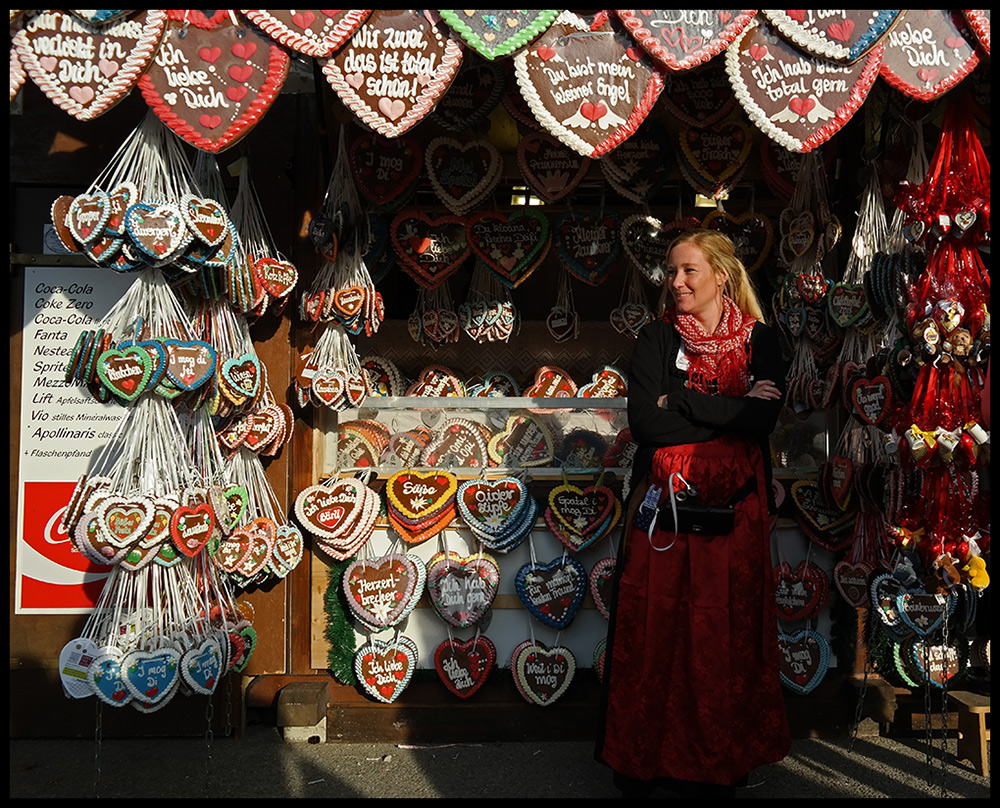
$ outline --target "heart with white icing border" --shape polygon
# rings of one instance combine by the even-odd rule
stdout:
[[[435,289],[459,269],[471,252],[466,233],[466,220],[455,216],[432,216],[417,210],[407,210],[398,213],[390,225],[391,240],[401,266],[415,281],[426,289]]]
[[[541,132],[528,132],[519,140],[517,155],[522,176],[533,191],[546,202],[556,202],[570,194],[587,174],[592,160],[580,154],[547,133]]]
[[[387,137],[395,137],[405,132],[425,118],[450,86],[462,62],[463,46],[457,35],[442,25],[436,13],[413,10],[374,10],[354,34],[334,55],[318,61],[327,80],[343,102],[366,126]]]
[[[576,661],[571,651],[563,646],[548,647],[538,641],[526,640],[514,649],[511,658],[511,669],[518,692],[530,703],[542,706],[546,706],[555,702],[563,695],[571,683],[576,669]]]
[[[782,683],[789,689],[800,694],[806,694],[812,691],[821,683],[827,672],[830,660],[830,645],[825,636],[812,630],[803,630],[792,634],[778,633],[779,655],[779,672]]]
[[[482,552],[464,557],[453,551],[435,554],[428,562],[426,585],[429,599],[433,608],[442,619],[450,625],[459,628],[467,628],[481,622],[492,605],[499,587],[500,571],[496,560],[488,554]]]
[[[426,569],[422,560],[415,556],[396,553],[390,553],[377,558],[353,561],[344,571],[342,586],[348,606],[360,622],[371,630],[378,631],[396,625],[409,615],[422,595],[426,577]]]
[[[360,684],[369,694],[380,702],[391,703],[397,699],[407,686],[418,663],[419,656],[416,644],[404,635],[391,642],[387,642],[373,638],[356,651],[354,662],[354,672]]]
[[[851,64],[837,65],[799,50],[774,34],[769,25],[757,16],[725,52],[727,73],[737,99],[752,122],[770,138],[790,151],[806,153],[812,151],[839,131],[861,106],[879,74],[883,45],[879,44],[865,56]],[[790,74],[797,78],[788,82]]]
[[[621,23],[606,12],[599,12],[591,26],[573,12],[563,11],[544,34],[514,56],[515,74],[520,91],[535,118],[556,138],[586,157],[601,157],[632,135],[649,113],[663,88],[665,70],[631,40]],[[609,81],[597,82],[593,74],[595,67],[602,75],[615,77]]]

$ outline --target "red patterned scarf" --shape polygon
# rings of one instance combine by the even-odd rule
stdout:
[[[750,389],[749,361],[750,355],[750,335],[756,322],[754,318],[746,315],[728,297],[723,297],[723,316],[714,333],[708,335],[693,315],[679,313],[669,308],[664,315],[664,320],[673,324],[683,340],[685,352],[690,362],[688,371],[690,388],[701,392],[729,396],[744,396]]]

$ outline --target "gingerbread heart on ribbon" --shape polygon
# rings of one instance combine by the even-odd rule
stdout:
[[[853,412],[864,422],[873,426],[879,426],[885,419],[891,410],[892,406],[892,386],[890,380],[884,376],[879,376],[873,379],[862,378],[855,382],[851,388],[851,399],[853,406]]]
[[[829,642],[823,634],[812,630],[803,630],[792,634],[778,633],[779,655],[779,672],[782,684],[794,692],[801,694],[807,694],[816,688],[822,681],[828,671],[831,652]]]
[[[124,672],[121,666],[122,659],[124,655],[121,649],[112,646],[105,649],[91,663],[87,672],[87,681],[97,698],[106,704],[116,707],[124,706],[132,702],[134,698],[125,686],[124,681]]]
[[[546,202],[556,202],[570,194],[587,174],[592,161],[545,132],[528,132],[519,140],[517,152],[518,162],[522,176],[533,191]]]
[[[426,540],[437,534],[450,522],[456,513],[455,496],[457,489],[457,480],[453,474],[443,471],[419,472],[412,469],[394,473],[387,481],[385,487],[386,502],[389,522],[406,542],[416,544]]]
[[[904,592],[897,595],[896,606],[903,625],[907,627],[921,637],[928,637],[940,628],[953,610],[956,602],[956,597],[943,594],[931,594],[921,590]]]
[[[344,571],[342,586],[348,606],[355,617],[370,631],[379,631],[398,624],[410,614],[422,595],[426,577],[426,569],[422,560],[412,555],[396,553],[392,553],[373,559],[355,560]]]
[[[736,101],[728,80],[722,58],[711,60],[707,63],[693,69],[682,72],[672,72],[667,75],[664,89],[653,114],[662,120],[665,114],[690,127],[705,129],[726,118],[735,107]]]
[[[294,508],[299,524],[319,541],[324,550],[340,560],[350,557],[368,541],[374,529],[378,514],[378,495],[355,477],[344,477],[325,484],[307,487],[297,495]]]
[[[525,209],[508,214],[500,211],[482,211],[469,218],[467,225],[468,242],[472,252],[496,274],[506,281],[514,289],[528,278],[548,251],[550,240],[549,218],[543,213],[529,209]]]
[[[510,55],[526,45],[549,27],[559,14],[557,10],[516,10],[494,11],[454,10],[439,10],[440,14],[449,27],[455,31],[469,47],[473,48],[485,58],[491,60]]]
[[[453,466],[465,468],[480,469],[489,465],[487,442],[479,425],[472,421],[457,418],[448,420],[438,430],[421,454],[419,465],[432,467]]]
[[[806,153],[815,149],[843,127],[865,100],[879,72],[883,46],[879,43],[865,56],[850,64],[838,65],[800,50],[774,34],[769,25],[757,16],[726,52],[726,69],[736,97],[753,124],[770,138],[790,151]]]
[[[523,467],[535,467],[549,465],[555,456],[554,440],[551,430],[544,422],[528,413],[518,413],[508,417],[505,427],[491,437],[488,443],[488,450],[490,458],[499,465],[515,465]]]
[[[494,644],[488,637],[478,635],[468,640],[445,639],[435,650],[434,660],[437,673],[449,691],[461,698],[469,698],[484,684],[496,661],[496,649]]]
[[[233,146],[248,134],[270,108],[288,77],[290,58],[285,49],[253,28],[235,22],[229,11],[219,10],[209,19],[199,10],[170,10],[166,32],[155,59],[138,83],[142,95],[158,117],[177,135],[201,150],[218,153]]]
[[[654,62],[628,35],[619,21],[605,12],[599,12],[590,27],[580,16],[565,10],[540,37],[514,57],[515,75],[520,92],[534,116],[550,134],[585,157],[600,157],[618,146],[633,134],[649,113],[663,88],[663,67]]]
[[[621,515],[621,503],[610,488],[599,483],[582,488],[565,482],[550,491],[544,515],[547,523],[557,538],[571,550],[579,551],[595,543],[606,535],[617,523]]]
[[[858,10],[836,11],[800,10],[794,11],[763,10],[762,14],[779,33],[798,48],[811,54],[830,61],[842,63],[854,62],[866,54],[881,41],[903,12],[895,10]]]
[[[638,203],[646,203],[661,190],[668,179],[675,162],[673,150],[669,148],[669,136],[665,128],[652,119],[647,119],[632,137],[604,156],[599,163],[603,175],[616,192],[626,199]]]
[[[429,600],[436,613],[449,625],[459,628],[467,628],[481,622],[492,605],[499,587],[500,573],[499,567],[494,557],[482,552],[464,557],[453,551],[436,554],[428,561],[426,583]]]
[[[814,563],[802,561],[794,568],[787,562],[782,562],[774,568],[775,599],[779,617],[787,622],[814,617],[825,606],[829,589],[829,580],[821,567]]]
[[[702,222],[703,227],[721,232],[728,236],[734,245],[737,257],[741,260],[748,272],[753,272],[760,268],[769,255],[773,238],[773,228],[770,220],[766,215],[753,212],[736,215],[717,210],[709,213]]]
[[[606,619],[610,619],[611,597],[616,560],[613,556],[597,560],[592,568],[589,577],[590,594],[601,615]]]
[[[508,72],[499,64],[467,55],[449,89],[438,102],[433,111],[431,118],[445,128],[454,131],[473,130],[488,118],[500,101],[507,87]]]
[[[181,680],[180,671],[180,653],[176,648],[168,647],[152,651],[142,650],[134,650],[125,654],[120,664],[124,671],[123,684],[136,701],[148,706],[163,704],[173,696],[177,689]]]
[[[560,260],[572,276],[591,286],[598,286],[605,280],[615,266],[621,250],[620,230],[622,219],[617,211],[605,208],[586,213],[568,212],[560,216],[554,224],[553,242]]]
[[[184,683],[193,691],[202,695],[213,695],[223,672],[223,654],[219,639],[213,634],[202,639],[200,643],[184,652],[180,660],[180,673]]]
[[[370,10],[327,10],[321,11],[303,10],[246,10],[239,12],[273,39],[292,50],[314,58],[328,57],[345,43],[370,14]]]
[[[880,67],[880,74],[888,84],[909,97],[924,102],[929,102],[945,94],[970,74],[979,63],[979,58],[961,12],[946,10],[901,10],[897,23],[884,38],[884,51]]]
[[[709,196],[716,196],[732,185],[743,172],[752,150],[753,141],[751,129],[738,120],[730,119],[714,124],[710,129],[686,128],[680,132],[679,141],[681,158],[680,165],[683,174],[693,187]]]
[[[133,401],[148,389],[153,375],[153,361],[147,352],[135,346],[130,346],[121,350],[111,349],[103,352],[98,359],[97,374],[103,384],[118,397],[128,402]]]
[[[542,643],[526,639],[513,650],[511,658],[511,670],[518,691],[528,703],[544,706],[554,703],[564,694],[571,683],[576,669],[575,657],[568,648],[561,646],[548,647]]]
[[[636,11],[614,10],[635,40],[664,66],[674,71],[685,71],[702,64],[723,51],[743,30],[753,18],[755,12],[726,10]]]
[[[407,199],[419,179],[423,165],[424,154],[421,143],[411,136],[403,135],[388,139],[373,132],[359,135],[352,139],[348,147],[349,160],[359,195],[370,200],[380,208],[393,209]]]
[[[519,569],[514,579],[514,587],[520,600],[535,619],[552,628],[563,629],[571,623],[579,610],[588,587],[587,569],[580,562],[570,556],[555,558],[547,564],[526,563]]]
[[[670,245],[677,236],[686,231],[700,226],[700,222],[692,216],[666,223],[651,215],[633,214],[624,219],[620,228],[620,240],[627,256],[649,282],[660,287],[666,279],[666,266],[667,256]]]
[[[440,137],[432,140],[427,146],[424,159],[425,171],[438,198],[455,216],[463,216],[492,194],[501,177],[503,162],[498,149],[486,139],[479,139],[463,142],[447,137]]]
[[[523,481],[513,477],[504,477],[494,480],[467,480],[459,486],[456,496],[457,511],[470,529],[479,537],[488,537],[491,542],[498,540],[506,534],[512,525],[517,525],[527,510],[530,497]]]
[[[792,485],[791,495],[801,521],[805,520],[815,531],[827,532],[854,522],[854,512],[846,513],[839,508],[828,503],[824,494],[816,481],[810,480],[797,480]]]
[[[833,575],[834,584],[841,595],[850,605],[857,609],[868,608],[869,603],[868,588],[868,582],[873,570],[871,565],[863,561],[853,562],[848,559],[843,559],[834,566]]]
[[[391,703],[396,700],[408,685],[417,666],[419,657],[416,644],[410,639],[401,635],[395,641],[387,642],[373,638],[359,648],[355,655],[354,670],[357,679],[366,692],[380,702]]]
[[[465,219],[454,216],[440,216],[434,217],[417,210],[408,210],[398,213],[390,225],[390,233],[393,246],[399,259],[399,265],[419,284],[426,289],[435,289],[457,271],[470,254],[471,250],[467,237]]]
[[[369,128],[387,137],[395,137],[407,131],[426,117],[450,86],[462,62],[463,46],[458,36],[443,25],[435,12],[416,10],[374,10],[348,41],[333,56],[318,60],[328,81],[345,105]]]
[[[13,36],[11,52],[19,57],[19,63],[35,83],[52,102],[79,120],[87,121],[102,115],[128,95],[157,52],[167,24],[167,12],[162,10],[142,10],[128,13],[130,17],[104,23],[83,21],[71,12],[56,10],[36,12]]]

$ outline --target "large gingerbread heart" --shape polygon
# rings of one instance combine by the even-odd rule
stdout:
[[[328,57],[346,41],[370,14],[370,10],[246,10],[240,12],[272,38],[294,51],[316,58]]]
[[[373,132],[359,135],[350,141],[348,154],[352,172],[359,194],[381,207],[392,207],[397,202],[406,198],[419,178],[423,164],[423,150],[420,142],[411,136],[403,135],[392,138],[385,138]]]
[[[391,703],[396,700],[410,682],[419,658],[417,647],[413,640],[401,635],[395,640],[387,642],[373,638],[356,651],[354,663],[354,672],[359,682],[366,691],[377,700],[386,703]]]
[[[760,12],[780,34],[798,48],[820,58],[841,63],[853,62],[865,55],[882,40],[902,12],[895,10],[858,10],[836,11],[802,10],[764,10]]]
[[[633,37],[655,58],[666,67],[674,71],[684,71],[702,64],[721,52],[740,34],[753,18],[755,12],[751,10],[653,10],[633,11],[615,10]]]
[[[538,265],[539,259],[549,249],[550,229],[547,216],[543,213],[526,208],[509,214],[501,211],[481,211],[470,218],[467,225],[468,242],[472,251],[492,270],[506,280],[515,288],[528,278]]]
[[[467,698],[473,695],[485,682],[496,661],[496,649],[494,643],[486,636],[478,635],[468,640],[446,639],[436,648],[434,657],[435,667],[441,680],[450,691],[461,698]]]
[[[530,703],[542,706],[546,706],[555,702],[563,695],[572,681],[576,668],[575,658],[568,648],[561,646],[547,647],[543,643],[532,640],[525,640],[514,649],[511,658],[511,669],[518,692]]]
[[[516,464],[525,467],[547,466],[554,458],[554,441],[551,431],[544,422],[526,413],[519,413],[509,417],[503,430],[499,431],[490,438],[488,448],[491,459],[502,465]]]
[[[136,650],[126,653],[121,662],[121,667],[124,672],[123,683],[136,701],[149,706],[166,703],[175,693],[180,682],[180,651],[172,647],[165,647],[154,651]]]
[[[431,605],[440,617],[449,625],[459,628],[474,626],[482,620],[493,603],[499,587],[500,571],[496,559],[485,553],[479,553],[464,557],[454,551],[434,555],[428,563],[426,585]]]
[[[560,13],[556,10],[510,10],[492,11],[470,10],[440,10],[440,14],[450,28],[457,32],[464,42],[488,60],[510,55],[530,42],[549,27]]]
[[[527,132],[518,143],[518,163],[523,177],[533,191],[546,202],[557,202],[572,192],[586,175],[592,161],[545,132]]]
[[[803,52],[775,35],[770,27],[758,17],[747,28],[742,35],[729,46],[726,53],[727,72],[736,97],[753,124],[769,137],[790,151],[806,153],[812,151],[841,129],[861,106],[879,73],[883,45],[879,44],[864,57],[850,64],[838,65]]]
[[[374,10],[343,47],[331,57],[319,60],[325,76],[342,101],[366,126],[387,137],[395,137],[407,131],[426,117],[451,84],[462,62],[463,47],[459,38],[442,24],[434,12],[418,10]]]
[[[166,32],[156,56],[138,84],[144,98],[160,119],[179,136],[201,150],[217,153],[233,146],[249,133],[271,107],[288,75],[290,59],[285,49],[251,27],[235,23],[229,11],[219,10],[209,19],[199,10],[171,10]]]
[[[615,266],[621,250],[619,231],[622,219],[619,213],[612,209],[605,208],[586,213],[568,212],[561,215],[555,224],[553,242],[561,262],[572,276],[592,286],[598,286],[604,281]]]
[[[406,210],[399,213],[391,222],[390,231],[393,246],[399,259],[399,265],[419,284],[427,289],[435,289],[459,269],[471,252],[467,237],[465,219],[453,216],[432,216],[417,210]]]
[[[580,16],[565,10],[542,36],[514,57],[516,79],[521,93],[535,118],[555,137],[586,157],[599,157],[613,149],[633,134],[652,109],[663,87],[664,68],[653,61],[628,35],[618,19],[600,11],[591,28]]]
[[[24,69],[46,96],[60,108],[80,120],[91,120],[105,113],[127,95],[154,58],[166,28],[168,12],[161,10],[142,10],[129,13],[130,17],[105,24],[84,22],[71,12],[56,10],[36,12],[12,39],[12,54],[16,50]]]
[[[388,505],[392,508],[404,519],[415,522],[454,508],[454,500],[458,484],[454,475],[444,471],[419,472],[414,470],[404,470],[394,474],[386,481],[385,490]]]
[[[731,119],[713,125],[710,129],[700,129],[692,127],[682,130],[679,137],[681,158],[680,165],[683,175],[699,192],[714,196],[733,184],[743,172],[752,149],[752,130],[739,120]]]
[[[910,98],[925,102],[934,100],[953,88],[974,70],[979,62],[979,57],[967,32],[962,12],[947,10],[902,10],[898,21],[885,38],[880,74],[890,85]]]

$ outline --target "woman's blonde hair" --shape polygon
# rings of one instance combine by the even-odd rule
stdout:
[[[671,242],[667,252],[667,257],[675,247],[685,243],[692,243],[700,248],[708,263],[716,274],[724,271],[727,275],[727,281],[723,289],[723,294],[735,303],[744,314],[761,322],[765,320],[763,310],[745,267],[735,252],[735,247],[729,237],[719,231],[705,228],[698,228],[685,231]],[[664,281],[657,311],[661,317],[666,310],[670,297],[669,281]]]

